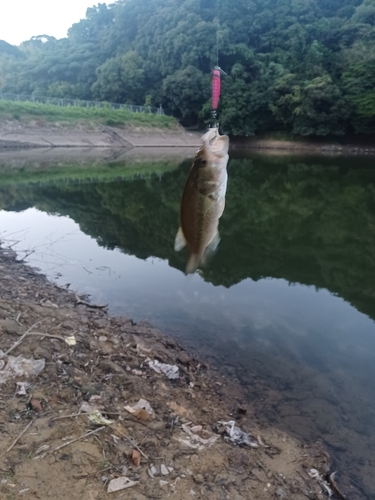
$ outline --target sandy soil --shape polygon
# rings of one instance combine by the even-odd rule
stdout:
[[[251,405],[243,406],[241,399],[241,388],[233,381],[226,380],[219,372],[196,359],[174,341],[146,323],[135,323],[127,317],[110,317],[104,309],[94,307],[71,291],[59,288],[19,261],[11,250],[0,249],[0,318],[1,348],[4,353],[13,348],[0,362],[2,375],[13,356],[46,361],[39,376],[12,375],[0,388],[0,498],[6,500],[22,498],[99,500],[108,498],[157,499],[290,499],[294,500],[328,498],[319,482],[308,475],[313,467],[324,477],[329,477],[329,457],[320,444],[304,445],[279,430],[257,425]],[[250,436],[254,446],[233,444],[218,421],[235,421],[236,425]],[[148,364],[155,360],[178,367],[178,379],[170,379],[162,373],[156,373]],[[125,477],[136,483],[128,489],[107,493],[113,479]],[[153,410],[151,416],[145,408],[130,414],[124,407],[134,405],[141,398],[147,400]],[[98,421],[91,421],[94,409],[99,410]],[[67,336],[76,339],[76,345],[67,345]],[[17,382],[24,382],[25,392]]]
[[[130,149],[134,147],[198,147],[201,143],[200,138],[201,134],[188,132],[181,127],[175,130],[163,129],[158,129],[151,127],[136,127],[124,128],[104,126],[89,127],[80,125],[74,126],[61,126],[57,124],[46,125],[33,122],[26,124],[14,121],[0,123],[0,148],[21,148],[42,147],[46,148],[57,147],[99,147],[103,148],[112,147]]]

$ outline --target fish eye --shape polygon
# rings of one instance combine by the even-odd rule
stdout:
[[[201,161],[201,165],[206,165],[207,161],[203,159]]]

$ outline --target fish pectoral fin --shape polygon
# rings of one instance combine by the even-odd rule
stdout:
[[[211,252],[215,252],[221,240],[219,232],[216,233],[216,234],[209,244],[206,249],[206,251]]]
[[[190,274],[194,273],[197,269],[199,265],[205,266],[214,254],[215,253],[220,242],[220,236],[218,231],[214,237],[206,248],[203,255],[201,254],[190,254],[186,267],[186,274]]]
[[[188,274],[193,274],[197,269],[199,265],[201,258],[199,254],[191,254],[188,260],[185,271],[187,275]]]
[[[187,242],[184,235],[181,227],[179,227],[177,234],[175,239],[174,248],[175,251],[179,251],[187,245]]]
[[[203,258],[200,263],[204,266],[207,265],[215,253],[219,244],[221,239],[219,233],[218,231],[206,248],[205,251]]]
[[[229,137],[227,136],[218,136],[214,142],[212,149],[214,153],[215,154],[221,158],[227,155],[229,150]]]

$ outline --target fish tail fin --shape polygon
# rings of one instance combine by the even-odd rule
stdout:
[[[197,269],[201,259],[201,256],[198,254],[191,254],[188,260],[186,267],[186,274],[193,274]]]
[[[175,251],[179,251],[186,246],[187,243],[181,227],[179,227],[177,234],[175,239],[174,248]]]

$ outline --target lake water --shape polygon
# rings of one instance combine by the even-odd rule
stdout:
[[[91,294],[93,302],[109,303],[111,312],[149,321],[180,340],[243,384],[243,401],[255,404],[259,420],[268,421],[306,441],[322,439],[332,455],[339,481],[351,499],[375,498],[375,186],[375,160],[368,158],[302,157],[254,155],[243,158],[232,156],[228,168],[229,177],[225,211],[220,223],[221,240],[217,253],[207,267],[192,276],[184,276],[186,253],[174,253],[173,246],[178,224],[179,202],[191,160],[177,153],[159,151],[128,155],[64,161],[46,156],[42,160],[0,156],[0,239],[6,239],[30,263],[61,285],[69,283],[81,293]]]

